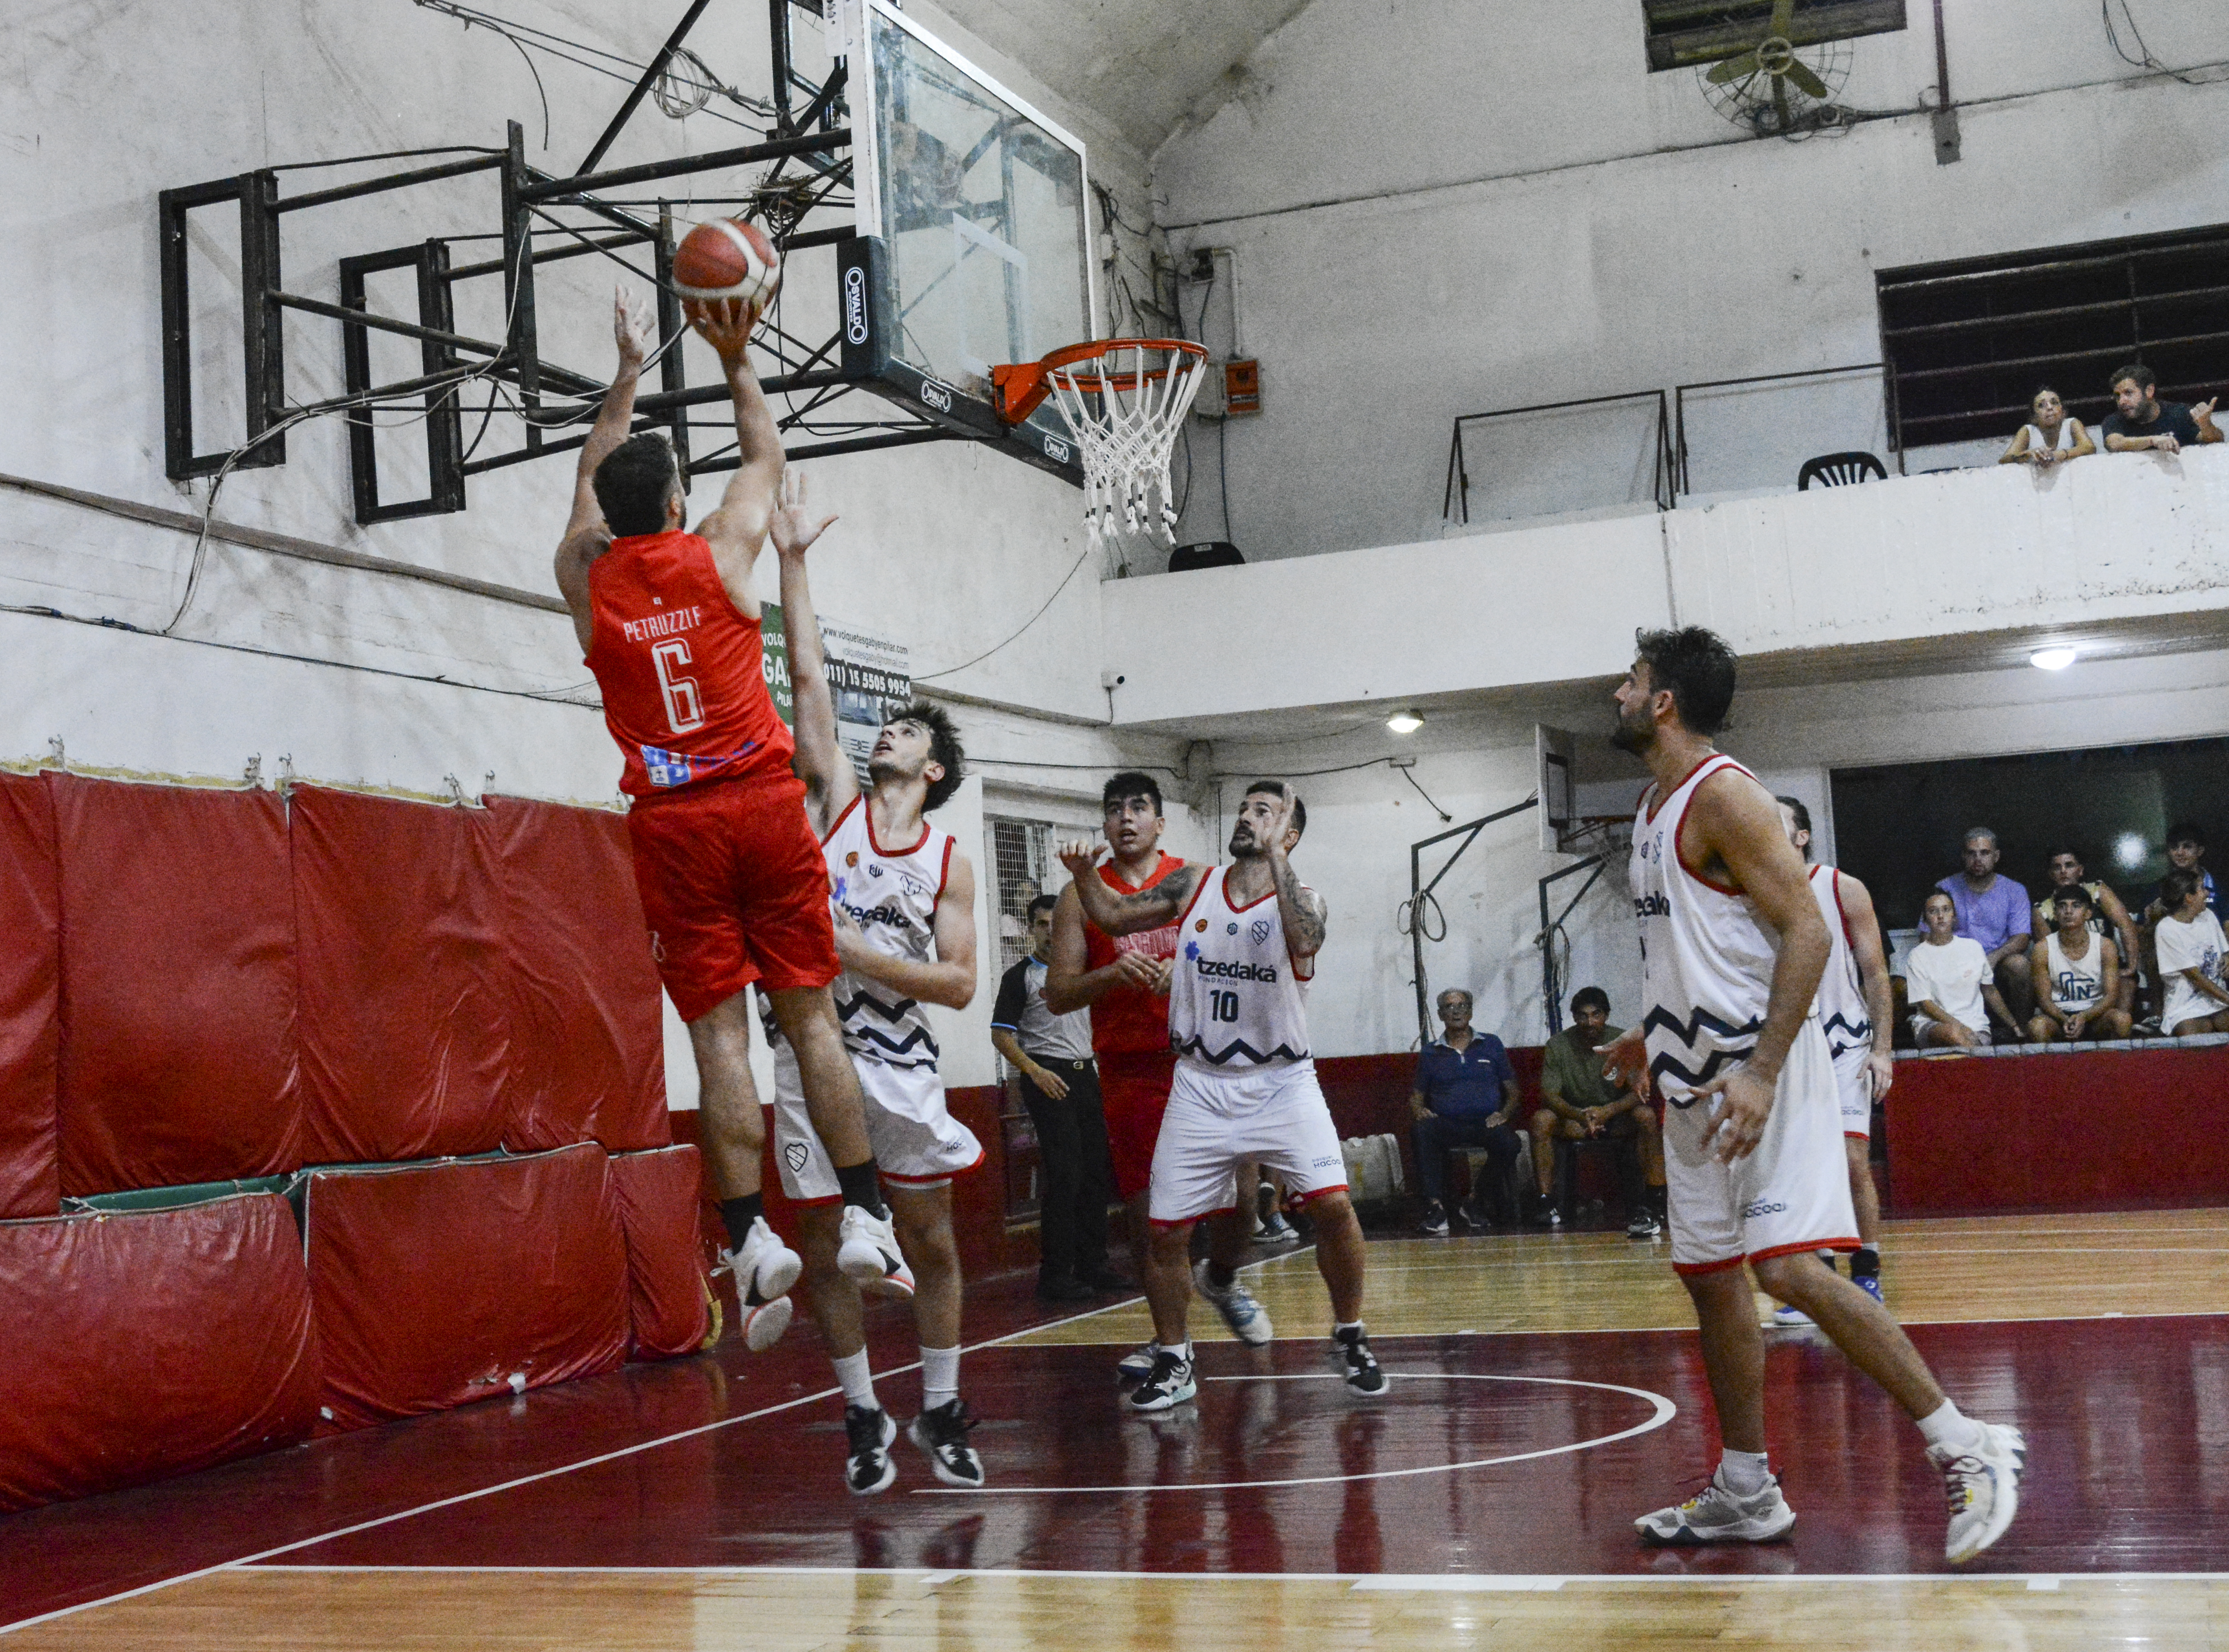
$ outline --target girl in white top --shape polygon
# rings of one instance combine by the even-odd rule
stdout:
[[[2032,967],[2038,1007],[2027,1029],[2030,1041],[2040,1043],[2093,1038],[2126,1039],[2129,1034],[2131,1017],[2117,1002],[2121,964],[2116,942],[2091,929],[2091,901],[2079,884],[2059,888],[2052,896],[2053,928],[2033,954]]]
[[[1923,910],[1927,937],[1907,955],[1905,970],[1913,1033],[1920,1047],[1986,1046],[1992,1042],[1988,1014],[1993,1007],[1988,1001],[1997,993],[1986,954],[1975,940],[1956,935],[1956,911],[1948,893],[1930,893]]]
[[[2039,390],[2031,403],[2032,421],[2023,426],[1999,461],[2005,464],[2029,464],[2046,467],[2066,459],[2094,454],[2097,447],[2081,421],[2065,414],[2061,399],[2055,391],[2046,387]]]
[[[2219,918],[2206,906],[2206,892],[2196,874],[2177,868],[2162,882],[2162,896],[2170,908],[2154,931],[2160,973],[2165,989],[2161,1028],[2172,1036],[2186,1036],[2229,1030],[2229,981],[2225,981],[2225,957],[2229,948]]]

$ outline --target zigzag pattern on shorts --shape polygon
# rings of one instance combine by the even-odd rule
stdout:
[[[1826,1034],[1831,1054],[1837,1058],[1853,1050],[1871,1047],[1873,1028],[1868,1017],[1853,1024],[1838,1012],[1822,1023],[1822,1031]],[[1835,1036],[1838,1028],[1846,1036],[1847,1041],[1838,1042]]]
[[[1653,1081],[1668,1073],[1693,1089],[1706,1085],[1724,1066],[1741,1061],[1753,1053],[1754,1043],[1737,1048],[1721,1048],[1712,1053],[1698,1069],[1691,1070],[1667,1053],[1653,1058],[1648,1066]],[[1670,1105],[1683,1111],[1695,1105],[1696,1096],[1676,1097],[1657,1085],[1658,1090]]]
[[[849,1000],[838,1000],[835,1005],[838,1017],[848,1023],[858,1009],[871,1008],[886,1021],[896,1023],[917,1007],[917,1002],[908,997],[893,1005],[887,1004],[863,990]]]
[[[1754,1018],[1745,1024],[1732,1024],[1699,1005],[1686,1023],[1661,1006],[1651,1007],[1642,1023],[1644,1036],[1658,1032],[1667,1033],[1691,1053],[1706,1030],[1718,1040],[1747,1039],[1738,1048],[1723,1045],[1711,1052],[1698,1068],[1691,1068],[1669,1051],[1654,1055],[1648,1064],[1652,1080],[1668,1075],[1693,1089],[1707,1083],[1725,1066],[1744,1059],[1754,1050],[1754,1035],[1763,1029],[1763,1017]],[[1666,1094],[1668,1104],[1683,1110],[1693,1105],[1693,1097],[1680,1098]]]
[[[1242,1054],[1253,1065],[1265,1065],[1273,1061],[1295,1061],[1308,1059],[1309,1052],[1306,1050],[1295,1051],[1282,1044],[1268,1053],[1257,1051],[1243,1040],[1236,1040],[1219,1052],[1209,1052],[1202,1039],[1196,1038],[1172,1045],[1178,1055],[1190,1055],[1211,1065],[1223,1066]]]

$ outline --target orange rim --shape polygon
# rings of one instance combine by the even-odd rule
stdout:
[[[1064,387],[1084,394],[1135,390],[1140,383],[1165,378],[1175,366],[1174,362],[1141,373],[1076,373],[1065,370],[1124,349],[1156,349],[1205,362],[1207,348],[1190,340],[1162,338],[1119,338],[1083,342],[1054,350],[1037,362],[993,366],[991,371],[995,410],[1007,423],[1018,423],[1029,417],[1050,393],[1052,378],[1057,376]]]

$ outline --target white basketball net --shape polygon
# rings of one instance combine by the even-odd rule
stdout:
[[[1152,532],[1145,522],[1153,493],[1159,492],[1160,530],[1172,543],[1178,519],[1169,472],[1174,439],[1200,387],[1204,355],[1157,343],[1116,341],[1095,357],[1048,373],[1053,397],[1081,447],[1085,479],[1085,523],[1095,541],[1113,530],[1118,504],[1127,533]]]

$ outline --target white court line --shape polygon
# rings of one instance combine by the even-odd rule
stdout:
[[[1654,1409],[1649,1420],[1617,1432],[1526,1452],[1486,1458],[1393,1470],[1246,1482],[1138,1483],[1093,1486],[1032,1486],[987,1485],[978,1488],[916,1488],[910,1495],[978,1496],[1046,1495],[1131,1494],[1169,1491],[1203,1492],[1322,1485],[1411,1477],[1530,1461],[1618,1442],[1661,1428],[1678,1414],[1676,1404],[1665,1396],[1636,1387],[1566,1378],[1439,1372],[1411,1373],[1387,1372],[1387,1378],[1407,1381],[1455,1380],[1513,1382],[1569,1387],[1581,1386],[1634,1396],[1649,1401]],[[1233,1382],[1293,1381],[1344,1381],[1336,1373],[1214,1376],[1206,1380]]]

